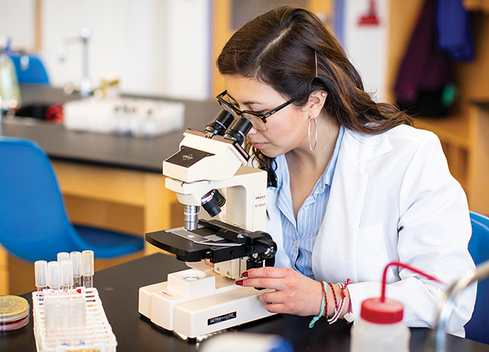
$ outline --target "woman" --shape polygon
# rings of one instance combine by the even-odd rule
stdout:
[[[246,116],[254,125],[246,137],[254,163],[268,172],[270,185],[267,192],[268,230],[279,246],[275,267],[252,269],[245,273],[248,279],[237,281],[237,285],[275,289],[259,296],[270,312],[328,318],[331,323],[340,318],[359,317],[362,300],[381,294],[380,282],[383,269],[390,261],[401,261],[436,277],[446,285],[436,283],[406,269],[392,267],[388,272],[387,295],[404,303],[404,322],[411,327],[433,327],[437,304],[448,285],[474,266],[467,249],[471,231],[467,202],[463,190],[450,174],[439,140],[433,133],[414,129],[410,118],[390,104],[375,103],[364,90],[360,76],[347,58],[339,43],[313,14],[304,9],[280,7],[256,18],[237,31],[227,43],[216,62],[228,89],[217,97],[219,102],[236,116]],[[475,300],[475,287],[464,291],[449,321],[448,332],[464,335],[463,326],[470,318]]]

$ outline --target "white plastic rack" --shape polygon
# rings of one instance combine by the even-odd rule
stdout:
[[[41,291],[32,293],[33,309],[34,332],[36,343],[37,352],[68,352],[72,351],[81,352],[91,352],[95,351],[106,352],[116,352],[117,341],[103,309],[102,303],[96,288],[81,288],[83,289],[73,290],[68,293],[63,293],[59,292],[55,293],[57,299],[73,300],[77,299],[84,298],[86,303],[85,322],[82,327],[58,328],[48,330],[46,324],[45,305],[44,305],[47,295],[53,295],[53,292]],[[59,313],[59,308],[55,308]]]

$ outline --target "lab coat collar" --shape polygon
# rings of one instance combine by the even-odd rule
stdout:
[[[371,159],[386,153],[393,149],[385,133],[378,135],[367,135],[345,129],[345,137],[351,153],[352,159],[351,161],[359,165]]]

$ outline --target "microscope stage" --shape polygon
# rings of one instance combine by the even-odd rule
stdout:
[[[194,262],[207,259],[214,263],[247,257],[255,253],[261,254],[268,252],[275,252],[276,245],[271,239],[270,235],[261,231],[256,231],[252,232],[217,220],[199,220],[199,228],[190,231],[181,227],[168,230],[154,232],[146,234],[146,241],[155,246],[176,255],[177,259],[188,262]]]

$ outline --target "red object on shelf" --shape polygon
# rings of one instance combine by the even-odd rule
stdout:
[[[358,24],[359,26],[370,25],[379,25],[379,19],[377,15],[377,6],[376,1],[372,0],[370,1],[369,2],[369,8],[368,12],[364,15],[359,18]]]

